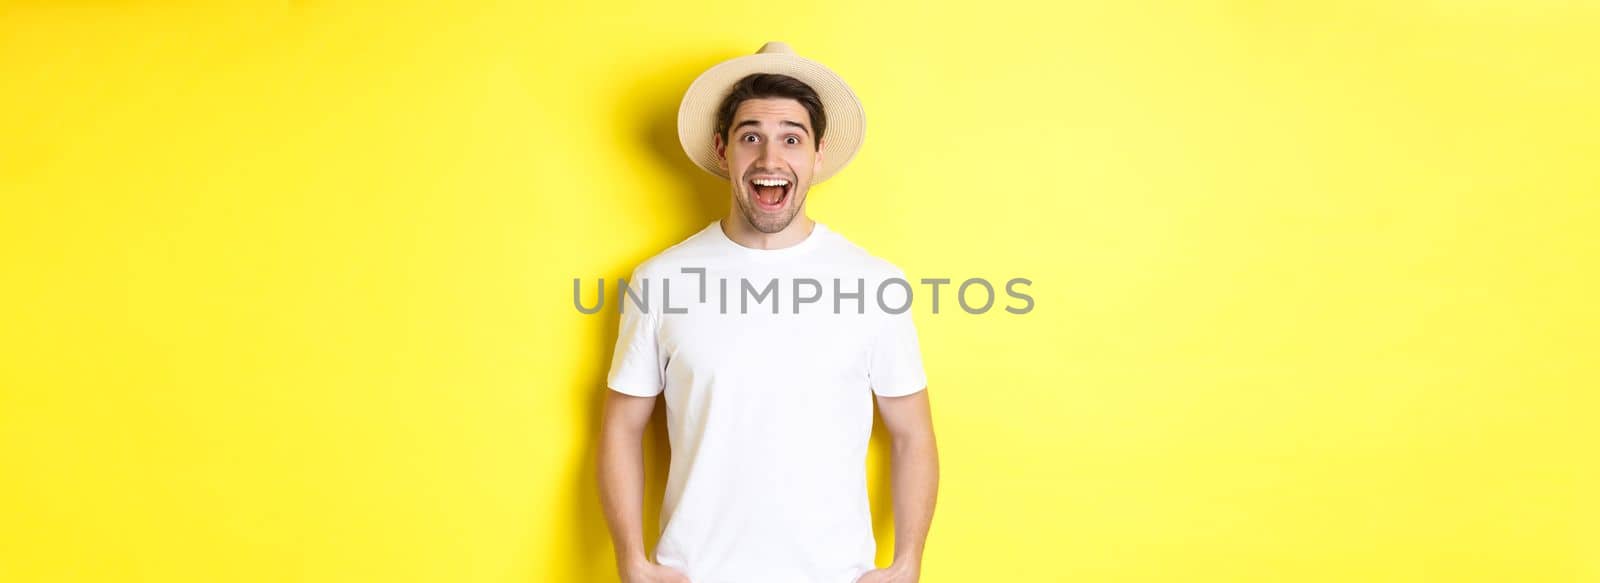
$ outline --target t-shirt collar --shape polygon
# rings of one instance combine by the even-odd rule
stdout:
[[[807,253],[819,244],[822,237],[827,232],[827,228],[823,223],[814,221],[813,230],[801,241],[791,246],[774,249],[759,249],[744,246],[734,241],[725,234],[719,219],[711,222],[707,228],[714,239],[731,253],[757,260],[772,260],[798,256]]]

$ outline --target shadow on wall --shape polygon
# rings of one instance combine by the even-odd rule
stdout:
[[[709,54],[680,60],[668,66],[659,61],[642,63],[638,70],[653,72],[642,76],[618,105],[616,115],[629,121],[630,141],[640,150],[638,158],[649,160],[659,175],[667,179],[660,182],[676,188],[671,192],[642,191],[641,196],[657,197],[668,196],[686,205],[683,213],[676,215],[683,223],[680,227],[682,236],[650,250],[641,260],[692,234],[729,211],[730,186],[727,181],[704,171],[694,164],[683,151],[677,132],[678,109],[683,95],[692,81],[705,69],[738,54]]]
[[[639,62],[637,69],[645,73],[626,95],[620,96],[616,114],[631,123],[625,125],[637,147],[674,188],[666,193],[642,188],[635,196],[669,196],[688,205],[684,213],[654,219],[680,222],[670,232],[680,233],[670,241],[658,241],[638,250],[631,263],[607,269],[607,282],[627,277],[635,266],[666,247],[689,236],[729,211],[729,183],[698,168],[683,152],[677,135],[677,112],[682,95],[694,78],[710,66],[743,53],[733,50],[666,59],[654,54]],[[558,520],[554,540],[570,541],[567,547],[581,549],[579,557],[558,557],[551,563],[547,580],[609,581],[617,577],[611,540],[600,505],[595,473],[599,431],[607,389],[605,383],[618,332],[618,311],[608,308],[589,320],[592,326],[600,326],[601,358],[587,365],[579,388],[585,404],[580,463],[568,474],[574,493],[559,506],[567,512],[563,520]],[[670,459],[670,450],[666,431],[664,398],[659,397],[644,439],[645,491],[643,505],[644,544],[652,560],[660,532],[659,515]],[[880,548],[879,556],[885,556],[892,545],[892,506],[888,479],[879,479],[871,493],[874,529]],[[889,476],[889,443],[880,419],[875,415],[869,458],[873,464],[870,474]]]

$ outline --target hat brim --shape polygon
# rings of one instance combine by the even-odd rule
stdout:
[[[821,64],[790,53],[759,53],[724,61],[703,72],[688,88],[681,103],[678,118],[678,131],[681,145],[688,156],[701,168],[722,178],[728,178],[728,172],[719,167],[714,139],[717,111],[723,100],[737,81],[750,74],[767,73],[789,75],[809,85],[819,95],[827,121],[823,137],[822,166],[812,179],[813,185],[827,180],[848,164],[861,147],[864,131],[864,111],[858,97],[839,76]]]

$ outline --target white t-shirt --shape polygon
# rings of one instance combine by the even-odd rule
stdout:
[[[730,240],[717,221],[638,266],[631,276],[628,295],[617,289],[608,300],[621,296],[620,330],[608,378],[610,389],[636,396],[665,395],[671,458],[655,562],[678,569],[696,583],[849,583],[874,568],[875,548],[864,468],[873,419],[873,394],[903,397],[927,386],[911,311],[911,288],[899,267],[873,256],[818,222],[802,243],[772,251],[745,247]]]

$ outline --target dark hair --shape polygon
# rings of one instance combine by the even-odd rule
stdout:
[[[723,100],[718,108],[716,131],[727,144],[734,114],[741,103],[748,99],[769,98],[788,98],[798,102],[808,111],[815,147],[819,149],[826,125],[826,117],[820,97],[809,85],[793,77],[780,74],[757,73],[746,76],[734,84],[730,92]]]

